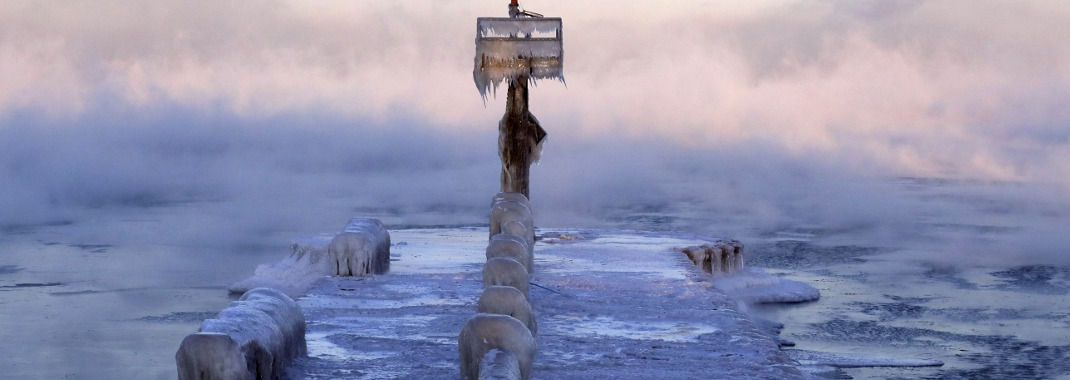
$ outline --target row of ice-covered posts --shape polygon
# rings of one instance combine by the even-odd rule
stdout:
[[[295,359],[307,355],[305,318],[298,304],[291,298],[277,289],[261,287],[249,290],[214,317],[203,321],[197,333],[187,335],[175,356],[179,380],[278,379],[283,377],[284,368]],[[362,276],[388,273],[390,265],[390,234],[379,220],[367,218],[352,218],[341,233],[334,236],[327,247],[326,258],[331,264],[331,276]],[[298,246],[295,242],[294,251],[298,254]]]
[[[530,304],[530,276],[533,272],[533,257],[535,240],[534,223],[528,199],[521,193],[499,193],[492,199],[490,215],[490,236],[486,251],[487,260],[482,271],[483,289],[478,302],[477,313],[466,322],[459,335],[458,343],[462,380],[491,379],[530,379],[537,348],[535,337],[537,333],[537,322]]]

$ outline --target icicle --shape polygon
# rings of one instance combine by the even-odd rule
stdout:
[[[477,18],[476,51],[474,62],[473,79],[485,102],[489,91],[496,96],[497,86],[506,81],[516,80],[520,76],[528,76],[533,82],[542,79],[560,80],[564,84],[563,67],[562,23],[560,18]]]
[[[743,272],[744,266],[743,247],[740,242],[733,240],[728,241],[718,241],[712,244],[705,244],[701,246],[689,247],[681,249],[695,265],[700,266],[704,272],[716,275],[729,275]]]

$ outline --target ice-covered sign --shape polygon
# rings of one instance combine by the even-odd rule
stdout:
[[[514,80],[521,76],[526,76],[532,79],[555,79],[564,81],[562,72],[563,62],[562,23],[561,18],[477,18],[477,26],[475,64],[473,74],[475,83],[484,99],[488,90],[495,90],[499,84],[508,80]]]

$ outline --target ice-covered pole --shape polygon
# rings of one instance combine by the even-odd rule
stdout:
[[[501,183],[501,192],[510,192],[521,193],[530,199],[529,186],[529,174],[531,164],[537,161],[541,149],[540,144],[547,134],[530,111],[528,107],[528,76],[522,75],[514,80],[510,80],[505,114],[499,125],[499,154],[502,162]]]
[[[525,75],[520,75],[509,82],[506,111],[499,125],[499,154],[502,161],[502,167],[500,191],[521,193],[530,199],[529,177],[530,165],[537,160],[540,149],[539,145],[546,136],[545,130],[539,125],[537,120],[528,108],[528,85],[529,77]],[[518,18],[522,17],[517,0],[511,0],[509,7],[509,14],[511,18]]]
[[[528,109],[528,82],[540,79],[564,80],[562,73],[563,52],[561,19],[556,17],[544,17],[538,13],[520,10],[517,1],[513,0],[509,3],[509,18],[482,17],[477,19],[476,44],[473,79],[485,101],[488,92],[496,94],[499,83],[508,82],[506,113],[499,124],[499,154],[502,161],[500,192],[519,193],[530,198],[529,181],[530,166],[538,161],[542,143],[547,134]]]

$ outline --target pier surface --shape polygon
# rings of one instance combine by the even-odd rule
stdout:
[[[534,367],[535,379],[616,379],[795,378],[804,376],[785,352],[779,349],[775,336],[750,320],[730,299],[710,284],[709,277],[674,249],[709,242],[696,237],[616,231],[542,230],[536,248],[530,302],[538,320],[538,353]],[[294,379],[459,379],[457,337],[465,321],[476,313],[476,304],[482,288],[481,273],[488,236],[485,228],[392,231],[391,266],[390,274],[366,277],[326,277],[317,282],[307,296],[297,299],[307,319],[308,357],[300,359],[288,371]]]

